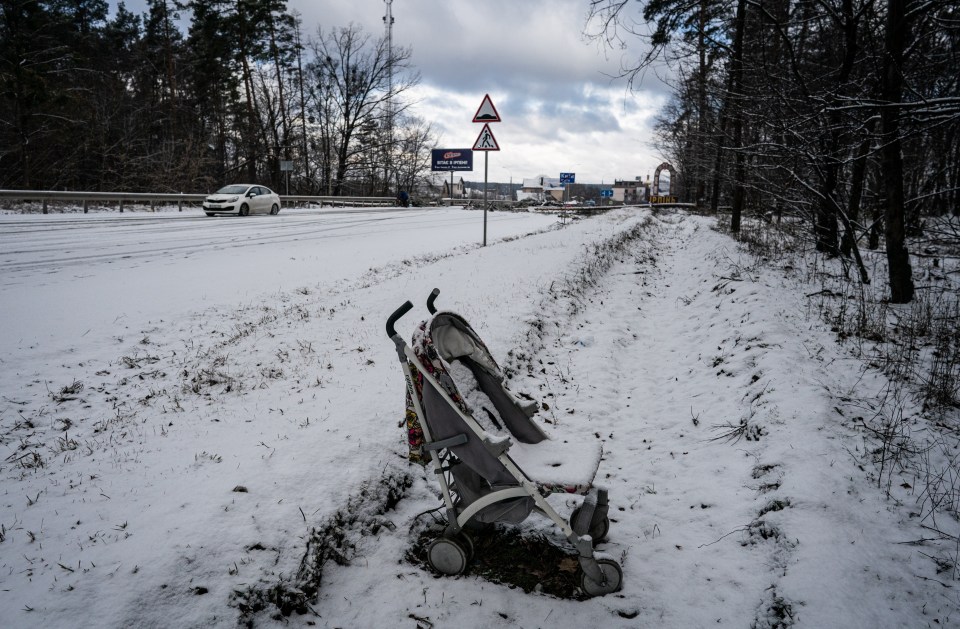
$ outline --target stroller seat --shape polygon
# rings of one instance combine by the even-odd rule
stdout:
[[[610,524],[606,490],[592,486],[603,454],[599,439],[582,439],[572,436],[551,438],[534,418],[540,406],[530,398],[522,399],[506,388],[504,374],[483,342],[469,324],[455,312],[436,312],[432,302],[440,292],[435,289],[426,303],[433,317],[419,324],[408,347],[393,325],[414,306],[408,301],[387,318],[387,334],[395,344],[407,384],[406,424],[410,460],[426,465],[432,463],[441,486],[447,517],[445,533],[430,544],[426,555],[431,566],[443,574],[457,575],[466,569],[473,546],[465,527],[500,522],[520,523],[536,510],[553,521],[578,553],[581,589],[591,596],[607,594],[619,590],[623,571],[614,559],[594,556],[594,545],[606,537]],[[585,495],[567,523],[545,499],[555,493]]]
[[[592,487],[602,457],[602,449],[598,443],[577,444],[551,439],[535,446],[518,442],[510,451],[510,455],[541,489],[555,493],[573,493],[582,495],[587,494]]]
[[[518,440],[510,447],[508,454],[531,480],[546,493],[573,493],[583,495],[591,490],[602,456],[602,447],[599,441],[587,441],[577,442],[550,436],[534,424],[541,439],[531,443]],[[523,407],[520,401],[504,388],[505,395],[494,395],[494,399],[483,390],[483,386],[475,375],[476,368],[471,368],[470,361],[479,362],[466,356],[458,356],[446,365],[447,371],[477,423],[495,440],[502,440],[514,436],[503,416],[513,412],[512,404]],[[537,411],[535,402],[526,406],[524,417],[530,422]],[[502,381],[502,374],[493,362],[494,369],[488,368],[494,379]],[[524,419],[517,418],[513,422],[514,427]],[[487,381],[487,387],[495,386],[496,382]],[[475,348],[474,356],[482,350]],[[450,337],[449,332],[440,336]],[[499,407],[495,400],[501,401]]]

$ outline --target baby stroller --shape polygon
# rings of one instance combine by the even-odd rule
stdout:
[[[434,289],[426,302],[432,317],[419,325],[409,347],[395,329],[396,322],[414,307],[409,300],[389,316],[385,329],[397,349],[408,387],[406,420],[411,460],[433,464],[442,489],[447,525],[444,533],[428,546],[427,560],[435,570],[448,575],[461,574],[466,568],[474,547],[466,529],[496,522],[521,523],[535,509],[555,523],[579,554],[579,586],[589,596],[601,596],[621,589],[622,571],[616,560],[595,555],[594,544],[603,540],[609,530],[607,491],[591,486],[600,462],[601,447],[550,439],[532,419],[538,408],[537,402],[520,400],[505,388],[503,373],[478,335],[462,317],[451,312],[437,312],[434,303],[440,290]],[[586,496],[567,523],[545,499],[552,493],[572,493]]]

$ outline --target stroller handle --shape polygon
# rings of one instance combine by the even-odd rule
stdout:
[[[438,288],[434,288],[428,297],[427,302],[427,306],[428,310],[431,315],[436,314],[437,310],[433,303],[440,292]]]
[[[386,330],[389,337],[392,338],[397,335],[394,325],[398,320],[413,308],[413,304],[408,300],[393,312],[389,317],[386,324]]]

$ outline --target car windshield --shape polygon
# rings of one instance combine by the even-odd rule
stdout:
[[[248,186],[238,185],[230,185],[232,186],[227,186],[218,190],[216,194],[242,194],[247,190]]]

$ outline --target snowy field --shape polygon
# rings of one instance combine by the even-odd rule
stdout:
[[[882,391],[885,380],[845,353],[825,327],[809,319],[802,289],[778,270],[746,268],[735,242],[713,229],[714,219],[628,208],[561,226],[553,215],[490,213],[489,247],[480,247],[482,213],[454,209],[283,211],[278,217],[208,218],[196,214],[0,216],[0,479],[0,615],[2,627],[272,627],[960,627],[958,587],[938,566],[908,503],[888,500],[862,467],[863,436],[852,419],[850,391]],[[383,322],[407,298],[418,307],[397,325],[406,338],[426,314],[425,299],[434,286],[442,291],[437,305],[465,315],[512,377],[510,385],[547,403],[538,417],[559,438],[602,441],[604,452],[597,481],[610,489],[612,527],[604,549],[624,566],[624,589],[609,596],[579,602],[498,584],[470,572],[458,578],[437,577],[411,558],[427,512],[440,504],[434,475],[406,462],[402,418],[404,382]],[[338,560],[323,563],[318,593],[290,615],[262,602],[306,587],[320,531],[335,531]],[[517,529],[563,542],[549,522],[535,515]],[[577,506],[574,497],[550,498],[563,515]]]

